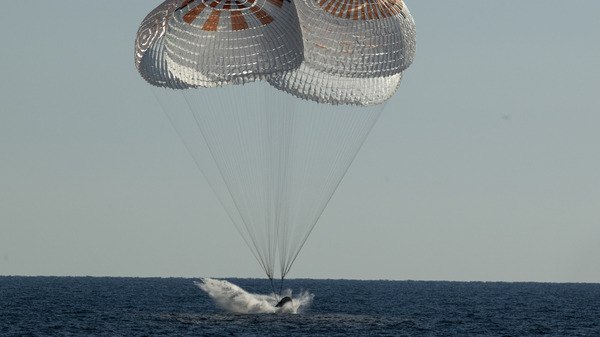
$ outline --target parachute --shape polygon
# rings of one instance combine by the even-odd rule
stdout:
[[[135,65],[141,76],[152,85],[161,105],[240,234],[273,284],[277,262],[282,282],[388,100],[398,90],[404,70],[413,62],[416,46],[416,32],[412,16],[402,0],[167,0],[151,11],[141,23],[135,41]]]

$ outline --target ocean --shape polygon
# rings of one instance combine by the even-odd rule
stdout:
[[[600,336],[600,284],[408,281],[376,281],[299,279],[285,280],[284,289],[293,299],[291,306],[284,310],[274,309],[275,300],[269,295],[271,287],[266,279],[229,279],[225,280],[172,278],[56,277],[34,277],[0,276],[0,336]]]

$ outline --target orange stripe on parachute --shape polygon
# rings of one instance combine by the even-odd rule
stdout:
[[[183,16],[183,20],[189,24],[193,24],[192,23],[197,17],[206,7],[204,4],[199,4],[199,5],[195,7]]]

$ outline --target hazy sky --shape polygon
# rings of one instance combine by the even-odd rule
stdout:
[[[470,0],[458,1],[406,1],[417,23],[418,43],[416,59],[340,186],[289,274],[291,278],[319,278],[582,282],[600,282],[600,24],[597,18],[600,2],[531,0],[514,3]],[[261,269],[230,222],[143,80],[138,76],[133,63],[133,43],[139,23],[160,1],[33,1],[6,1],[0,15],[0,275],[60,275],[202,277],[264,277]]]

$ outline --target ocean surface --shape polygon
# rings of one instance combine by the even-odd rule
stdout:
[[[0,276],[0,336],[600,336],[600,284],[463,282],[322,280],[306,279],[287,280],[284,287],[293,299],[293,306],[281,311],[273,307],[275,300],[269,294],[271,287],[266,279],[229,279],[225,280],[170,278],[51,277],[20,277]]]

